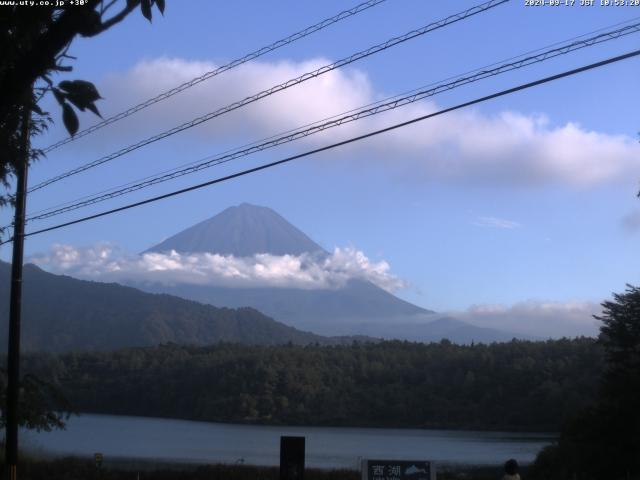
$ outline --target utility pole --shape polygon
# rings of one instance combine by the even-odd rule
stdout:
[[[6,426],[6,458],[9,480],[17,480],[18,442],[18,419],[20,376],[19,362],[20,358],[20,331],[21,313],[23,260],[27,181],[30,145],[29,141],[30,119],[29,101],[24,102],[21,118],[21,148],[20,157],[16,163],[16,188],[11,280],[7,370],[8,374],[7,397]],[[32,91],[30,87],[26,100],[30,100]]]

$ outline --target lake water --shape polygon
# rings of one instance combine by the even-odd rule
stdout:
[[[152,418],[100,415],[83,415],[70,418],[66,430],[50,432],[21,432],[21,446],[56,455],[92,456],[96,452],[103,453],[106,465],[110,459],[122,458],[156,459],[193,463],[233,463],[242,458],[246,464],[263,465],[279,465],[279,440],[281,435],[306,436],[306,464],[311,467],[330,468],[358,468],[360,458],[387,459],[423,459],[452,464],[497,465],[513,457],[522,463],[530,463],[539,450],[553,441],[553,436],[546,434],[407,429],[350,428],[332,427],[292,427],[239,425]]]

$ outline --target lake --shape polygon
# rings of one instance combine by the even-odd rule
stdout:
[[[234,463],[242,458],[245,464],[264,465],[279,465],[279,439],[281,435],[306,436],[306,464],[311,467],[330,468],[358,468],[360,458],[423,459],[452,464],[496,465],[514,457],[521,463],[531,463],[538,451],[553,441],[551,434],[409,429],[261,426],[211,423],[168,419],[87,414],[70,418],[66,430],[50,432],[21,432],[21,445],[25,448],[55,455],[93,456],[94,452],[102,452],[107,465],[110,459],[132,458],[195,463]]]

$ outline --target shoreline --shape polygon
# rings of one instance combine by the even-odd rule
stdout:
[[[307,439],[306,465],[313,468],[357,469],[361,458],[429,459],[449,468],[494,467],[513,457],[523,464],[532,463],[540,450],[555,441],[555,437],[540,433],[461,431],[442,430],[333,427],[266,426],[239,424],[224,424],[152,417],[142,417],[84,414],[71,418],[66,429],[40,433],[23,431],[21,445],[35,456],[53,458],[68,456],[91,458],[96,451],[108,458],[128,462],[132,459],[139,462],[196,465],[216,463],[234,464],[241,458],[243,465],[278,466],[280,437],[284,435],[303,436]]]
[[[528,429],[515,429],[511,430],[500,427],[493,428],[473,427],[417,426],[405,426],[375,424],[289,424],[274,422],[248,422],[207,420],[183,417],[164,417],[140,414],[127,414],[84,411],[72,413],[69,418],[85,416],[89,415],[93,416],[127,418],[142,418],[152,420],[175,421],[227,426],[250,427],[286,428],[321,429],[325,428],[383,430],[416,431],[485,433],[510,435],[519,434],[525,434],[543,439],[557,439],[560,432],[554,432],[547,429],[534,430]]]

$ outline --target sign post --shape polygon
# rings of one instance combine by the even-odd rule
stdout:
[[[378,460],[364,459],[362,462],[362,480],[436,480],[435,462],[421,460],[419,461],[397,460]]]
[[[303,480],[304,476],[305,458],[305,437],[286,436],[282,436],[280,443],[280,480]]]

